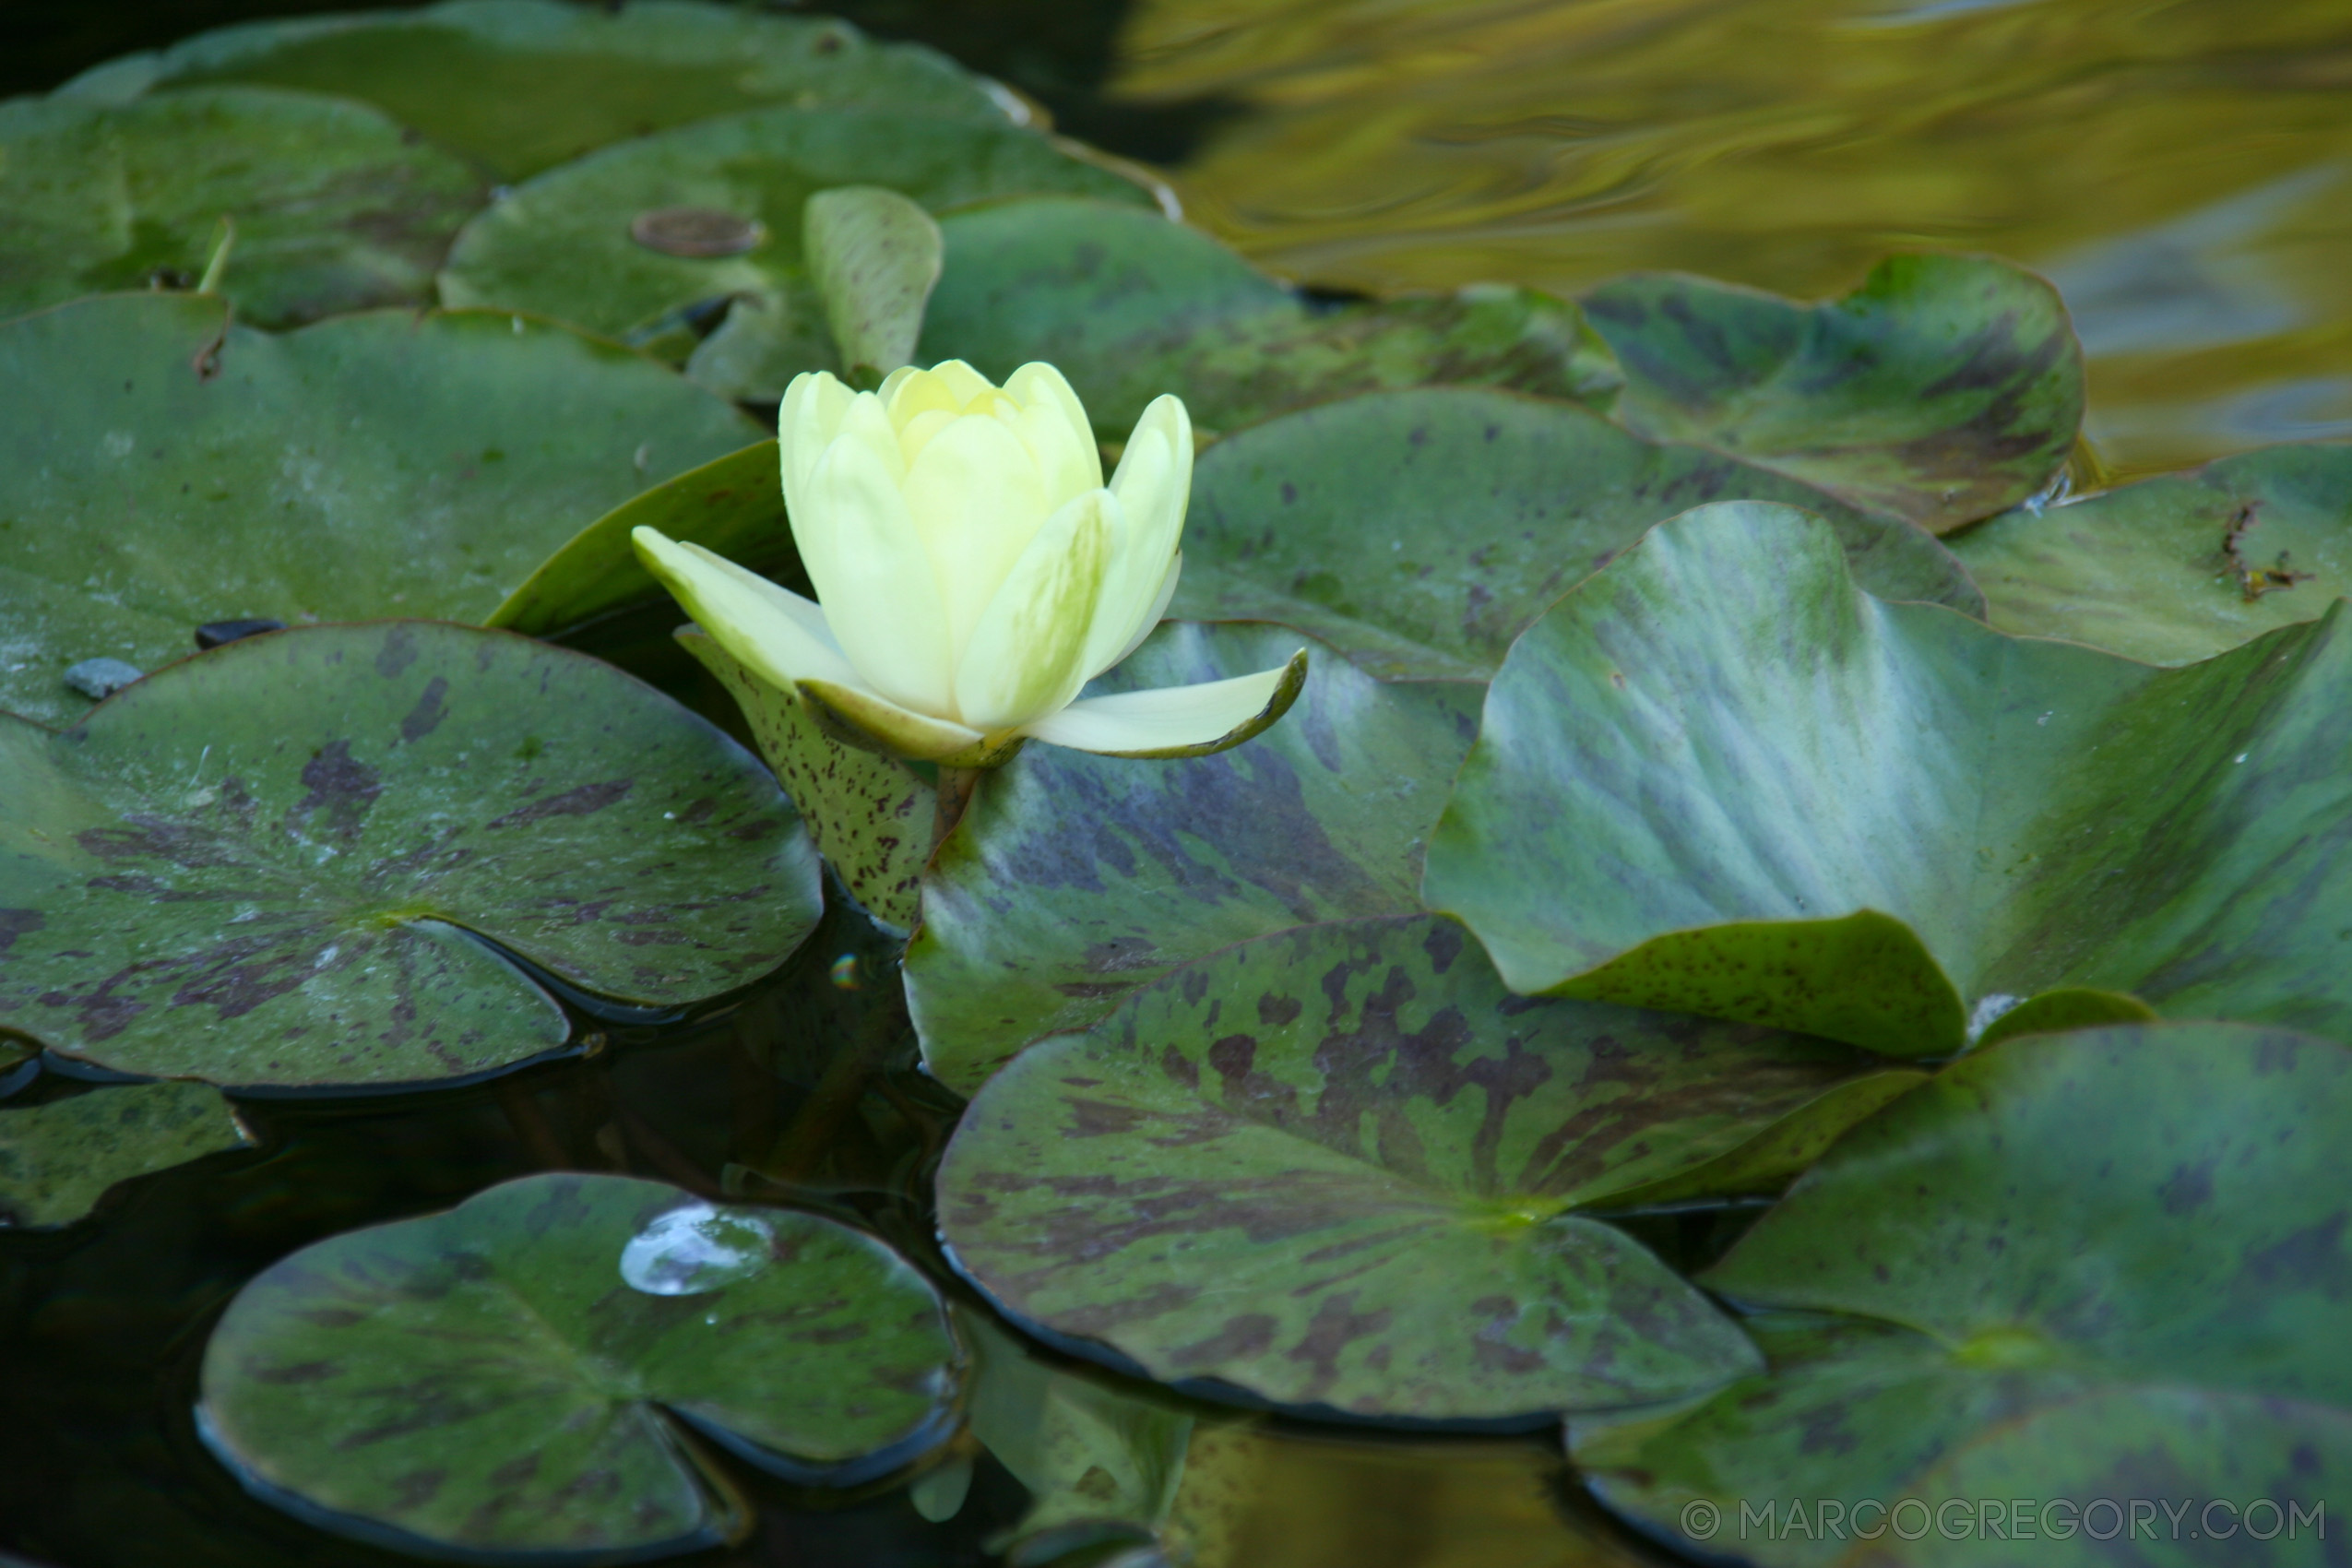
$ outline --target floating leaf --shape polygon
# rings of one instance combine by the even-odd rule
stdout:
[[[89,709],[62,678],[80,659],[107,655],[148,670],[193,651],[196,627],[223,619],[340,620],[388,614],[480,620],[581,526],[653,482],[739,448],[758,434],[740,414],[641,357],[546,324],[502,315],[386,312],[336,318],[280,338],[230,326],[219,300],[124,294],[79,302],[0,326],[0,707],[50,723],[69,723]]]
[[[1475,389],[1430,389],[1357,397],[1286,415],[1220,441],[1200,457],[1187,531],[1185,568],[1171,613],[1193,618],[1275,619],[1332,642],[1376,676],[1488,678],[1515,636],[1554,599],[1662,519],[1727,497],[1790,503],[1829,518],[1862,586],[1884,598],[1936,600],[1980,615],[1983,602],[1959,564],[1930,535],[1908,524],[1856,511],[1805,485],[1690,446],[1650,445],[1577,406]]]
[[[906,44],[875,44],[840,20],[776,17],[726,6],[645,0],[624,6],[585,7],[545,0],[452,0],[420,9],[257,21],[202,32],[163,51],[133,54],[95,67],[60,89],[60,96],[115,102],[152,89],[220,81],[262,82],[361,99],[476,160],[504,181],[517,181],[608,144],[712,115],[778,103],[808,109],[857,105],[988,124],[1004,124],[1011,99],[932,50]]]
[[[1751,289],[1679,274],[1638,275],[1601,286],[1583,301],[1592,326],[1616,352],[1626,381],[1615,414],[1633,431],[1654,439],[1693,442],[1808,482],[1864,508],[1907,517],[1941,534],[2017,504],[2046,486],[2071,452],[2085,406],[2082,355],[2059,295],[2044,279],[1990,257],[1914,254],[1883,260],[1853,295],[1809,306]]]
[[[1075,1343],[1096,1343],[1162,1381],[1195,1380],[1278,1403],[1384,1420],[1498,1421],[1687,1395],[1755,1368],[1747,1340],[1696,1293],[1621,1231],[1574,1212],[1612,1194],[1691,1169],[1869,1066],[1850,1050],[1746,1027],[1511,995],[1453,922],[1421,917],[1310,925],[1201,956],[1132,996],[1089,1033],[1040,1042],[997,1073],[967,1112],[939,1171],[941,1233],[963,1270],[1009,1313]]]
[[[0,1109],[0,1217],[18,1226],[54,1226],[69,1223],[88,1214],[107,1190],[122,1181],[247,1145],[247,1137],[219,1091],[199,1084],[169,1082],[103,1087],[28,1109]]]
[[[253,1086],[379,1086],[484,1073],[561,1045],[567,1029],[547,991],[477,937],[488,937],[564,982],[637,1006],[671,1008],[745,984],[774,968],[814,927],[819,909],[816,862],[795,814],[754,756],[670,699],[590,658],[511,635],[427,622],[303,629],[242,640],[162,671],[117,695],[62,735],[0,715],[0,1025],[117,1070]]]
[[[897,1468],[952,1433],[960,1354],[940,1298],[912,1267],[873,1238],[826,1219],[783,1210],[707,1204],[662,1183],[611,1176],[545,1174],[503,1183],[446,1213],[352,1231],[306,1247],[252,1279],[227,1310],[205,1351],[199,1425],[209,1445],[257,1495],[342,1535],[414,1553],[531,1554],[537,1562],[631,1562],[719,1544],[745,1526],[744,1505],[703,1444],[797,1481],[848,1484]]]
[[[861,385],[878,385],[882,376],[912,362],[927,302],[943,267],[939,225],[920,206],[892,191],[868,186],[845,186],[816,193],[804,206],[803,245],[812,281],[824,306],[829,335],[849,374]]]
[[[248,325],[276,327],[371,306],[429,302],[435,271],[460,225],[487,197],[469,168],[366,105],[269,89],[224,87],[113,106],[66,99],[16,99],[0,106],[0,195],[11,220],[0,235],[0,318],[82,295],[161,284],[187,290],[204,276],[224,213],[235,220],[235,244],[222,291]]]
[[[589,525],[554,552],[487,618],[487,624],[541,636],[564,631],[610,612],[659,597],[666,591],[645,570],[630,540],[633,529],[649,525],[673,540],[696,543],[731,559],[758,562],[795,556],[782,500],[777,442],[768,439],[677,476],[624,503]]]
[[[712,118],[616,145],[537,177],[478,217],[459,234],[440,283],[447,303],[537,311],[686,360],[690,375],[731,398],[777,400],[794,373],[840,366],[802,256],[803,206],[812,194],[840,185],[884,186],[934,210],[998,196],[1060,190],[1149,204],[1148,191],[1028,130],[861,109],[821,112],[772,109]],[[665,253],[631,235],[633,218],[679,207],[732,215],[757,225],[764,238],[741,254],[698,256]],[[679,323],[723,308],[724,321],[699,347]]]
[[[2188,474],[2166,476],[2037,512],[2020,509],[1994,518],[1950,540],[1989,595],[1991,624],[2004,630],[2085,642],[2152,663],[2177,664],[2210,657],[2281,625],[2315,619],[2352,587],[2352,445],[2281,445],[2222,459]]]
[[[1322,651],[1311,657],[1304,690],[1285,720],[1236,750],[1200,759],[1138,762],[1037,746],[985,776],[922,889],[922,924],[907,953],[907,990],[929,1070],[966,1095],[1030,1039],[1093,1025],[1126,992],[1193,957],[1257,935],[1317,921],[1416,912],[1419,852],[1472,731],[1479,687],[1461,682],[1385,686]],[[1266,626],[1167,624],[1091,691],[1176,685],[1238,676],[1278,665],[1299,648],[1298,635]]]
[[[1125,433],[1153,398],[1171,390],[1182,396],[1197,425],[1220,431],[1307,402],[1369,390],[1438,383],[1496,384],[1555,397],[1599,396],[1615,386],[1614,370],[1573,304],[1531,291],[1486,285],[1443,296],[1338,305],[1315,303],[1276,282],[1206,234],[1143,209],[1049,196],[952,214],[943,220],[947,265],[926,317],[921,357],[926,362],[960,356],[995,378],[1033,359],[1052,362],[1069,377],[1102,433]]]
[[[2170,1015],[2239,1016],[2352,1036],[2352,640],[2338,612],[2185,670],[2159,671],[2074,645],[2010,637],[1937,606],[1883,603],[1857,590],[1829,528],[1786,507],[1710,506],[1663,526],[1562,600],[1516,643],[1489,694],[1482,729],[1429,852],[1425,894],[1475,929],[1513,988],[1752,1019],[1910,1056],[1956,1051],[1977,1004],[2069,987],[2132,993]]]
[[[1680,1415],[1578,1418],[1571,1446],[1603,1501],[1671,1538],[1714,1504],[1721,1525],[1698,1549],[1776,1566],[1848,1562],[1855,1546],[1819,1529],[1824,1505],[1857,1528],[1878,1527],[1869,1562],[1892,1565],[1992,1560],[2052,1566],[2109,1562],[2129,1499],[2232,1499],[2231,1515],[2197,1521],[2210,1530],[2257,1497],[2314,1514],[2336,1476],[2352,1474],[2352,1360],[2346,1354],[2347,1138],[2352,1138],[2352,1055],[2335,1043],[2239,1025],[2131,1027],[2012,1041],[1968,1057],[1852,1132],[1703,1279],[1716,1290],[1783,1312],[1753,1321],[1773,1368]],[[2024,1557],[1987,1548],[1978,1508],[2002,1516],[2021,1497],[2038,1543]],[[2291,1554],[2239,1543],[2192,1562],[2311,1561],[2308,1523]]]
[[[719,680],[737,702],[756,743],[806,821],[816,847],[857,901],[878,920],[904,932],[917,923],[921,876],[931,853],[936,800],[932,787],[903,763],[837,741],[811,713],[799,693],[781,689],[753,673],[698,627],[679,634],[680,643]]]

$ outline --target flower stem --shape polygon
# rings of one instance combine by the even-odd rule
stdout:
[[[964,816],[984,769],[954,766],[942,764],[936,772],[933,852]]]

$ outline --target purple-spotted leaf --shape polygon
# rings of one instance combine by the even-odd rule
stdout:
[[[820,907],[815,858],[794,811],[756,759],[700,718],[599,660],[509,634],[431,623],[394,622],[293,630],[230,643],[139,681],[62,734],[0,715],[0,1023],[71,1055],[120,1070],[252,1086],[381,1086],[481,1074],[562,1045],[566,1025],[550,993],[483,936],[569,985],[637,1007],[673,1008],[749,983],[778,966],[814,926]]]
[[[906,959],[909,997],[930,1071],[967,1095],[1031,1039],[1090,1027],[1127,992],[1191,958],[1249,938],[1306,923],[1418,911],[1419,851],[1472,731],[1480,686],[1455,682],[1384,685],[1320,649],[1311,658],[1303,691],[1284,720],[1236,750],[1194,760],[1124,760],[1037,745],[984,777],[922,887],[922,922]],[[1090,692],[1191,684],[1278,667],[1299,648],[1299,634],[1264,625],[1168,624]]]
[[[1752,1321],[1772,1369],[1677,1413],[1577,1418],[1571,1448],[1603,1501],[1669,1539],[1716,1508],[1723,1534],[1691,1541],[1703,1553],[1722,1550],[1744,1508],[1743,1559],[1774,1568],[1990,1562],[2054,1568],[2110,1562],[2132,1500],[2229,1500],[2192,1526],[2218,1535],[2208,1556],[2157,1554],[2149,1561],[2226,1563],[2325,1562],[2309,1521],[2352,1472],[2352,1254],[2345,1241],[2352,1198],[2352,1051],[2333,1041],[2242,1025],[2170,1023],[2014,1039],[1969,1055],[1848,1134],[1709,1272],[1705,1284],[1769,1313]],[[2255,1498],[2302,1510],[2305,1528],[2263,1544],[2279,1516],[2242,1513]],[[2025,1499],[2030,1537],[2011,1528],[2010,1499]],[[1819,1528],[1823,1508],[1851,1523],[1843,1540]]]
[[[1777,1031],[1589,1004],[1533,1001],[1509,993],[1467,934],[1448,920],[1421,916],[1302,926],[1197,958],[1133,995],[1091,1031],[1039,1043],[995,1075],[967,1113],[939,1173],[942,1234],[966,1273],[1015,1317],[1173,1382],[1197,1381],[1265,1401],[1393,1421],[1497,1421],[1686,1395],[1755,1368],[1738,1329],[1625,1233],[1582,1212],[1705,1165],[1852,1085],[1885,1075],[1860,1051]]]
[[[32,1107],[0,1109],[0,1224],[51,1226],[70,1223],[87,1214],[111,1187],[123,1181],[244,1146],[250,1141],[220,1091],[199,1083],[164,1082],[97,1088]]]
[[[1885,259],[1850,296],[1809,306],[1755,290],[1681,274],[1640,274],[1601,286],[1584,300],[1588,320],[1616,353],[1626,379],[1614,413],[1630,429],[1654,439],[1693,443],[1807,482],[1867,509],[1907,518],[1941,534],[2006,508],[2042,490],[2067,458],[2081,422],[2085,398],[2083,357],[2059,294],[2046,280],[1992,257],[1925,254]]]
[[[908,1263],[871,1236],[817,1217],[770,1208],[711,1205],[662,1183],[612,1176],[544,1174],[497,1185],[449,1212],[345,1233],[303,1249],[249,1281],[217,1326],[204,1356],[198,1428],[216,1455],[261,1498],[345,1536],[410,1552],[579,1563],[640,1561],[721,1543],[747,1525],[743,1502],[706,1456],[707,1445],[801,1484],[852,1485],[902,1467],[952,1433],[962,1354],[940,1297]]]

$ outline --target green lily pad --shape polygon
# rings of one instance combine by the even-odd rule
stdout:
[[[885,374],[912,362],[928,299],[940,276],[944,244],[937,221],[910,199],[881,187],[843,186],[817,193],[804,203],[803,250],[810,278],[825,310],[829,335],[852,383],[876,386]]]
[[[1010,98],[928,48],[873,42],[840,20],[774,17],[731,6],[636,0],[625,6],[582,6],[548,0],[451,0],[419,9],[258,21],[202,32],[166,50],[126,56],[93,68],[60,89],[60,96],[115,102],[158,89],[222,81],[269,83],[362,100],[479,162],[501,180],[515,182],[611,143],[707,116],[772,104],[815,108],[858,105],[986,124],[1005,122]]]
[[[673,1008],[748,983],[779,965],[814,926],[820,909],[816,861],[794,813],[756,759],[698,717],[597,659],[512,635],[435,623],[391,623],[303,629],[237,641],[137,683],[62,734],[0,717],[0,1022],[59,1051],[122,1071],[264,1086],[379,1086],[481,1074],[562,1045],[567,1026],[546,989],[478,938],[488,937],[564,983],[637,1007]]]
[[[2068,457],[2085,407],[2083,358],[2059,294],[2042,279],[1991,257],[1913,254],[1883,260],[1853,295],[1810,306],[1746,288],[1679,274],[1638,275],[1604,285],[1584,298],[1588,320],[1617,355],[1626,379],[1615,416],[1645,437],[1698,444],[1808,482],[1863,508],[1907,517],[1941,534],[2006,508],[2043,490]]]
[[[2352,1037],[2352,639],[2340,612],[2183,670],[2157,670],[2075,645],[2008,636],[1939,606],[1883,603],[1858,590],[1830,528],[1787,507],[1740,502],[1705,508],[1660,527],[1562,599],[1515,643],[1488,696],[1482,730],[1429,849],[1426,897],[1476,930],[1512,988],[1743,1018],[1843,1039],[1893,1055],[1948,1055],[1966,1040],[1971,1016],[2061,987],[2129,993],[2171,1016],[2235,1016]]]
[[[1352,393],[1434,383],[1502,385],[1554,397],[1600,397],[1616,386],[1616,370],[1574,304],[1527,290],[1482,285],[1443,296],[1333,305],[1313,302],[1270,279],[1206,234],[1146,210],[1078,199],[1045,197],[956,212],[943,220],[946,267],[930,303],[919,356],[924,363],[958,356],[996,379],[1031,359],[1051,362],[1071,380],[1100,433],[1125,433],[1153,398],[1169,391],[1182,396],[1197,427],[1223,431],[1293,406]]]
[[[1318,921],[1418,912],[1419,852],[1472,731],[1480,687],[1464,682],[1384,685],[1321,650],[1289,716],[1244,746],[1206,758],[1138,762],[1037,746],[982,777],[965,815],[940,849],[922,891],[922,923],[907,951],[905,984],[929,1071],[967,1096],[1031,1039],[1091,1027],[1127,992],[1188,960],[1242,940]],[[1167,624],[1090,692],[1205,683],[1273,668],[1299,648],[1299,634],[1262,626]]]
[[[1823,1503],[1866,1528],[1906,1499],[1917,1499],[1869,1550],[1871,1563],[2112,1563],[2119,1532],[2104,1507],[2070,1538],[2042,1522],[2045,1503],[2079,1521],[2097,1498],[2299,1502],[2308,1515],[2352,1467],[2352,1368],[2344,1291],[2352,1053],[2332,1042],[2239,1025],[2134,1026],[2012,1041],[1965,1059],[1849,1134],[1702,1280],[1776,1313],[1753,1320],[1773,1368],[1681,1413],[1577,1419],[1571,1448],[1606,1503],[1671,1538],[1715,1506],[1721,1525],[1701,1549],[1775,1566],[1853,1562],[1863,1550],[1817,1528]],[[2150,1561],[2322,1562],[2308,1524],[2295,1543],[2219,1545],[2205,1558],[2154,1548]],[[1979,1511],[2006,1513],[2010,1498],[2028,1498],[2035,1547],[1992,1548]],[[1948,1532],[1919,1527],[1944,1506]]]
[[[117,1182],[246,1145],[250,1141],[220,1092],[201,1084],[166,1082],[100,1088],[31,1108],[0,1110],[0,1217],[18,1226],[58,1226],[81,1218]]]
[[[1871,1069],[1859,1052],[1773,1031],[1586,1004],[1534,1002],[1509,993],[1457,925],[1437,918],[1318,924],[1242,943],[1194,960],[1132,996],[1090,1032],[1034,1045],[988,1082],[961,1123],[938,1175],[942,1236],[965,1273],[1015,1316],[1081,1345],[1096,1342],[1162,1381],[1197,1380],[1261,1399],[1381,1420],[1492,1422],[1684,1396],[1757,1369],[1745,1336],[1625,1233],[1575,1211],[1715,1158],[1758,1128]]]
[[[146,288],[158,279],[192,288],[207,270],[223,214],[234,219],[235,237],[221,291],[249,325],[277,327],[372,306],[429,303],[435,272],[458,228],[487,198],[480,181],[465,164],[364,104],[261,88],[220,88],[112,106],[65,99],[19,99],[0,103],[0,197],[11,218],[0,235],[0,318],[93,292]]]
[[[536,311],[684,360],[692,377],[731,398],[777,400],[793,374],[819,368],[841,370],[802,252],[802,209],[810,195],[836,186],[864,185],[896,190],[932,211],[994,196],[1060,190],[1150,204],[1149,191],[1030,130],[862,109],[814,112],[772,108],[708,119],[612,146],[534,178],[470,222],[458,236],[440,281],[445,303]],[[646,215],[682,212],[719,214],[738,224],[731,249],[695,255],[644,233]],[[677,325],[696,310],[725,306],[725,321],[700,345]]]
[[[1983,600],[1957,562],[1930,535],[1909,524],[1857,511],[1797,481],[1693,447],[1646,443],[1578,406],[1487,390],[1435,388],[1354,398],[1289,414],[1222,440],[1204,453],[1196,469],[1182,578],[1170,612],[1186,617],[1273,619],[1326,639],[1381,678],[1489,678],[1515,636],[1550,602],[1660,520],[1708,502],[1736,498],[1791,503],[1829,519],[1862,587],[1883,598],[1932,600],[1981,615]]]
[[[1989,595],[1990,622],[2002,630],[2081,641],[2151,663],[2176,664],[2208,658],[2282,625],[2315,619],[2352,588],[2352,445],[2281,445],[2225,458],[2187,474],[2165,476],[2041,511],[2015,510],[1987,521],[1949,541]]]
[[[103,655],[148,670],[192,651],[195,627],[222,619],[339,620],[390,614],[480,621],[583,525],[654,482],[740,448],[759,432],[736,411],[639,356],[548,324],[505,315],[375,313],[337,318],[280,337],[231,326],[221,301],[191,296],[115,295],[77,302],[0,326],[0,707],[54,725],[74,722],[89,705],[62,683],[67,667]]]
[[[857,901],[877,920],[901,932],[911,931],[920,918],[920,882],[932,850],[936,806],[934,788],[902,762],[842,743],[814,717],[798,691],[785,691],[754,673],[698,627],[680,631],[678,641],[716,677],[734,698],[759,749],[802,814],[816,848]]]
[[[771,438],[681,474],[631,498],[585,528],[547,559],[486,618],[485,624],[541,636],[567,630],[600,616],[657,597],[665,591],[645,569],[631,544],[632,529],[650,525],[671,539],[696,543],[732,559],[758,563],[796,556],[782,500],[777,442]]]
[[[961,1354],[940,1298],[910,1265],[873,1238],[822,1218],[777,1209],[710,1205],[663,1183],[612,1176],[547,1174],[504,1182],[446,1213],[343,1233],[286,1257],[245,1285],[216,1328],[204,1356],[199,1426],[210,1447],[258,1495],[330,1530],[396,1550],[546,1562],[626,1562],[719,1544],[746,1526],[744,1504],[704,1445],[801,1482],[848,1484],[897,1468],[952,1433]]]

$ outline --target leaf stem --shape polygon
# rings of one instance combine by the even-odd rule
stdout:
[[[984,769],[956,766],[942,764],[937,770],[932,848],[934,852],[965,814]]]

